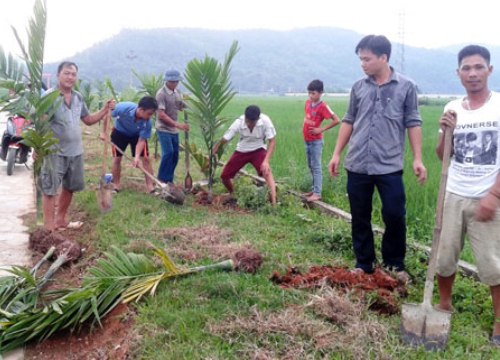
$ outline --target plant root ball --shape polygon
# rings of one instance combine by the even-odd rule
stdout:
[[[257,252],[253,250],[243,249],[236,252],[233,257],[234,266],[236,271],[240,271],[254,274],[262,264],[263,260],[262,256]]]
[[[44,254],[53,246],[56,248],[55,255],[58,257],[64,254],[71,261],[77,260],[83,254],[79,244],[64,237],[62,234],[53,232],[42,228],[39,228],[32,232],[29,237],[29,249]]]

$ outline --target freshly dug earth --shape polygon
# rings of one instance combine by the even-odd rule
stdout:
[[[124,360],[128,358],[128,354],[136,336],[131,330],[133,326],[133,317],[126,305],[121,304],[112,311],[112,312],[102,319],[102,327],[98,326],[91,331],[88,327],[77,334],[72,334],[69,332],[58,333],[41,343],[31,345],[26,348],[25,353],[25,359],[42,360],[89,360],[93,359],[106,360]]]
[[[408,295],[406,285],[401,281],[394,278],[388,273],[378,268],[371,274],[353,272],[346,268],[341,267],[323,266],[312,266],[307,273],[303,274],[296,268],[289,268],[286,274],[282,275],[274,271],[270,280],[284,288],[317,288],[326,285],[347,291],[353,290],[363,297],[367,293],[371,292],[377,294],[376,299],[371,303],[369,308],[382,314],[395,314],[400,312],[400,306],[397,300]]]
[[[201,205],[209,205],[216,208],[231,208],[236,209],[238,208],[236,199],[234,199],[231,195],[227,194],[218,195],[212,194],[212,200],[209,199],[209,195],[207,191],[203,190],[194,190],[193,193],[195,196],[195,203]]]

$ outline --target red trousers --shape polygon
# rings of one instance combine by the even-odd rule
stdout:
[[[231,180],[235,177],[239,170],[245,166],[246,164],[251,163],[256,170],[259,176],[262,176],[261,166],[267,154],[267,149],[261,148],[254,151],[245,153],[235,151],[226,165],[223,170],[221,176],[222,181],[225,186],[229,192],[233,193],[233,186]]]

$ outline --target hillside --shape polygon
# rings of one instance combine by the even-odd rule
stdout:
[[[266,92],[281,93],[290,91],[303,92],[308,82],[315,78],[323,79],[327,91],[347,91],[353,82],[363,76],[354,49],[362,35],[352,31],[335,28],[310,28],[287,31],[257,30],[245,30],[231,31],[176,28],[164,28],[148,30],[124,30],[117,35],[80,52],[70,59],[80,65],[80,78],[92,81],[109,77],[118,88],[136,82],[130,70],[133,69],[140,73],[162,73],[168,68],[174,67],[182,70],[192,58],[201,58],[207,54],[221,59],[234,39],[239,42],[240,50],[233,63],[232,77],[235,88],[242,93],[259,93]],[[462,93],[462,88],[455,74],[456,64],[456,49],[451,47],[446,49],[432,50],[405,46],[404,72],[416,81],[422,93]],[[401,69],[401,47],[393,42],[393,53],[391,62],[397,69]],[[494,74],[492,80],[493,87],[500,82],[499,74]],[[56,64],[47,64],[46,72],[55,72]],[[500,50],[491,48],[492,54],[500,54]]]

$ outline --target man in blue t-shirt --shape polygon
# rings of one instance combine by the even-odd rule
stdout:
[[[158,107],[157,101],[154,97],[146,96],[141,98],[138,104],[130,102],[121,102],[116,105],[111,115],[115,119],[114,128],[111,134],[111,140],[113,144],[124,152],[130,143],[132,156],[134,157],[133,166],[138,167],[140,159],[144,169],[151,174],[153,173],[152,165],[149,160],[148,153],[147,139],[151,138],[152,128],[152,123],[150,119]],[[121,162],[122,154],[113,147],[113,160],[112,171],[114,188],[114,192],[120,192]],[[145,175],[146,188],[148,192],[154,192],[154,185],[151,179]]]

